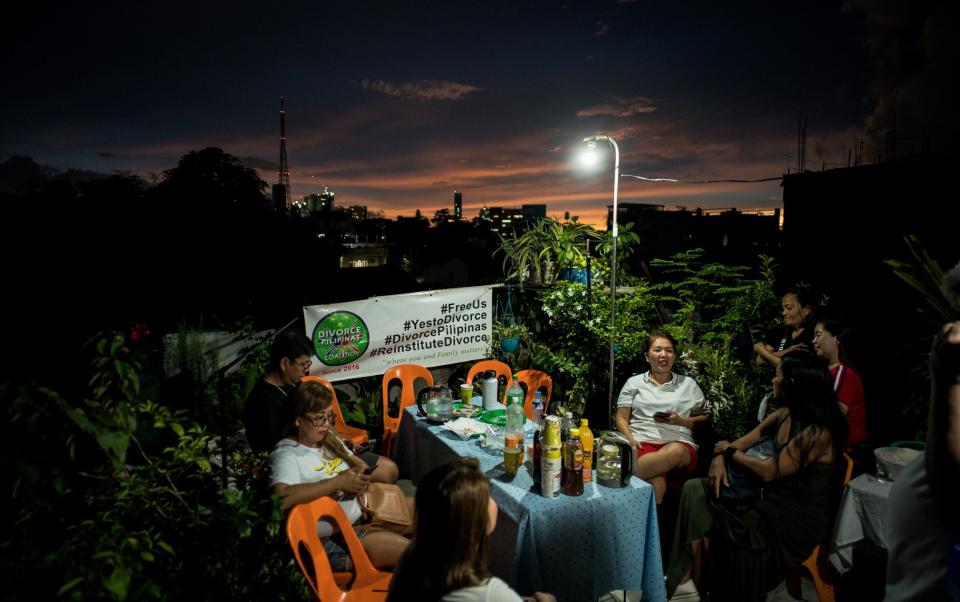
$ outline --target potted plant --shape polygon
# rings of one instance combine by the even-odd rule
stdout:
[[[511,237],[501,236],[501,243],[496,252],[504,253],[503,268],[506,280],[524,283],[539,284],[543,282],[542,273],[542,258],[547,247],[548,235],[548,220],[538,219],[529,223],[524,231]]]
[[[493,341],[494,345],[498,345],[505,353],[514,353],[520,345],[521,338],[529,335],[529,330],[523,324],[502,322],[495,322],[493,326]]]
[[[547,243],[541,255],[552,259],[555,263],[555,270],[559,273],[561,278],[569,280],[586,282],[587,276],[584,272],[586,243],[588,239],[598,239],[602,236],[588,225],[579,222],[576,216],[570,220],[562,222],[555,220],[548,220],[546,229]]]

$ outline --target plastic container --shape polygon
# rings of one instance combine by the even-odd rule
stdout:
[[[582,417],[579,429],[583,453],[583,480],[585,483],[593,481],[593,469],[594,436],[588,425],[588,419]]]
[[[902,468],[923,453],[922,451],[904,447],[882,447],[874,450],[874,454],[877,462],[877,479],[884,480],[894,481]]]

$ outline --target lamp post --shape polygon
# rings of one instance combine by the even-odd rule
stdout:
[[[614,169],[613,192],[612,223],[611,280],[610,284],[611,292],[611,326],[609,342],[609,374],[608,397],[608,421],[613,415],[614,377],[615,360],[614,355],[614,332],[616,316],[616,293],[617,249],[618,225],[618,195],[620,171],[620,158],[618,144],[610,137],[603,134],[584,138],[583,142],[587,143],[589,148],[595,148],[598,141],[606,141],[611,145],[614,151]]]

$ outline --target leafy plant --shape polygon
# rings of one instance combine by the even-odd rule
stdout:
[[[585,263],[586,240],[591,239],[598,239],[602,236],[590,226],[579,222],[578,217],[574,217],[567,221],[562,221],[551,219],[546,221],[546,237],[545,245],[541,252],[541,258],[551,259],[555,262],[557,270],[575,267],[583,267]]]
[[[501,236],[501,244],[493,254],[504,253],[503,269],[506,280],[523,283],[529,281],[534,284],[539,284],[542,280],[542,268],[541,261],[544,251],[547,247],[548,220],[542,219],[535,219],[527,224],[526,229],[519,234],[515,233],[511,236]]]
[[[220,487],[220,442],[185,410],[177,410],[140,398],[140,369],[126,340],[119,334],[105,334],[94,344],[88,393],[78,402],[45,387],[3,388],[7,422],[4,426],[4,456],[10,463],[2,477],[14,503],[14,514],[0,541],[2,587],[9,592],[29,591],[37,598],[181,599],[262,598],[302,599],[308,590],[282,537],[283,514],[266,486],[265,455],[244,452],[236,441],[229,442],[228,466],[229,488]]]
[[[937,326],[956,319],[956,312],[941,292],[940,287],[944,274],[938,262],[930,256],[915,235],[911,234],[904,237],[907,247],[915,262],[910,262],[892,259],[885,260],[886,264],[891,267],[898,277],[922,296],[925,304],[925,311],[921,312],[928,321]]]

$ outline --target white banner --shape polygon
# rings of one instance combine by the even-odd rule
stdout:
[[[322,376],[331,381],[381,375],[393,365],[409,363],[430,367],[485,358],[490,343],[493,315],[492,286],[481,286],[386,296],[331,305],[304,306],[306,334],[312,340],[317,361],[313,363],[309,374]]]

